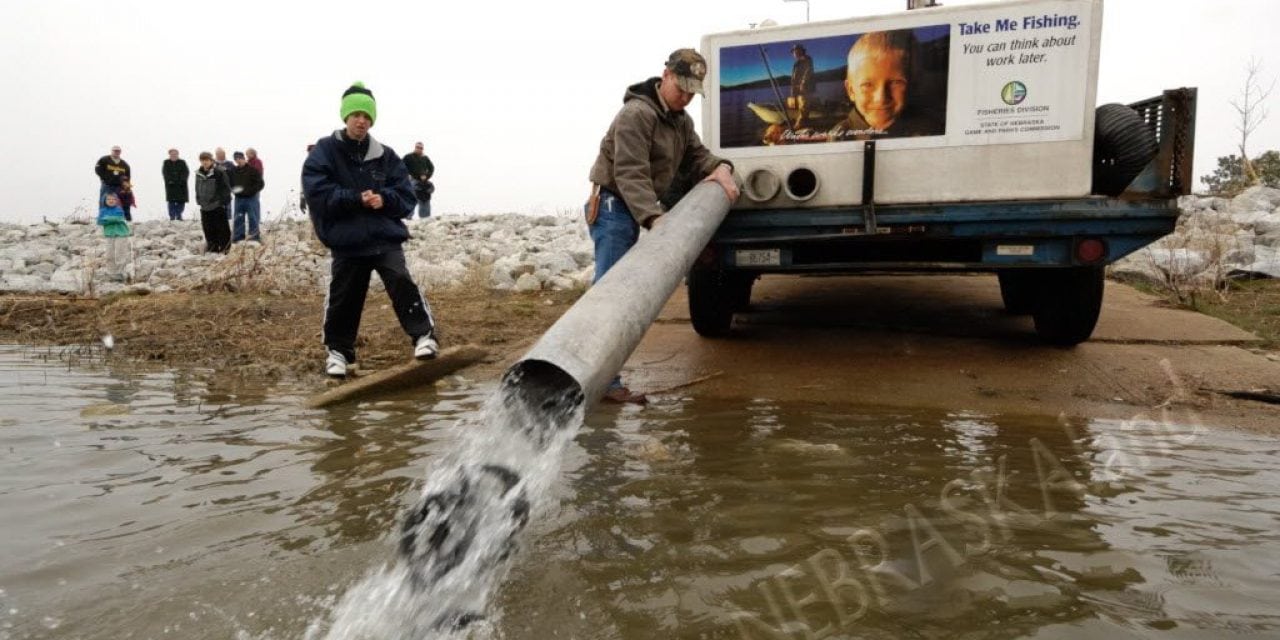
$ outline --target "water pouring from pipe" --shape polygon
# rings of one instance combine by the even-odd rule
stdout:
[[[476,422],[465,426],[464,443],[435,468],[426,481],[424,493],[404,519],[400,532],[398,562],[351,589],[337,608],[326,638],[373,638],[409,633],[411,637],[431,637],[467,627],[485,616],[489,601],[519,548],[521,531],[547,504],[545,497],[558,477],[563,450],[577,433],[585,413],[598,401],[728,213],[730,202],[720,185],[701,182],[664,217],[663,223],[647,234],[542,336],[524,357],[505,373],[499,387]]]

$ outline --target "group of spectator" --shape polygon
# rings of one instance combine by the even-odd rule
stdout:
[[[248,240],[260,241],[260,194],[265,185],[263,164],[254,148],[233,152],[234,161],[227,160],[225,149],[218,148],[212,153],[205,151],[199,155],[200,165],[195,174],[196,198],[208,252],[226,252],[232,243]],[[131,210],[137,203],[133,192],[131,167],[121,156],[121,148],[115,145],[109,154],[99,159],[94,171],[100,179],[99,208],[107,208],[107,196],[111,195],[122,212],[124,222],[132,222]],[[169,220],[181,221],[190,197],[188,182],[191,176],[190,169],[178,150],[171,148],[161,167]]]
[[[195,174],[195,201],[199,208],[207,252],[226,252],[232,244],[247,240],[260,242],[261,192],[265,186],[263,162],[254,148],[233,152],[233,160],[227,160],[225,149],[220,147],[211,152],[203,151],[199,156],[200,165]],[[113,146],[110,153],[100,158],[94,170],[100,179],[99,208],[105,207],[107,193],[113,194],[126,222],[132,222],[132,209],[136,206],[130,165],[122,158],[120,146]],[[193,173],[177,149],[171,148],[161,167],[168,213],[170,221],[181,221],[190,198],[189,183]],[[434,187],[431,181],[435,166],[424,152],[424,144],[418,141],[413,152],[403,158],[416,197],[418,215],[424,219],[431,215],[430,202]],[[299,203],[303,212],[308,212],[305,196]]]

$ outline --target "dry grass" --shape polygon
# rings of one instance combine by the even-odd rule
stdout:
[[[116,294],[95,299],[57,296],[0,296],[0,340],[12,343],[73,346],[99,344],[104,335],[112,335],[118,353],[139,360],[279,377],[319,378],[323,352],[320,330],[324,297],[318,294],[288,295],[192,291],[165,294],[137,295]],[[474,284],[428,292],[443,346],[467,343],[488,347],[498,356],[546,330],[582,292],[495,293]],[[362,367],[376,369],[405,361],[410,355],[410,342],[399,326],[385,293],[371,291],[367,300],[357,348]],[[241,282],[263,284],[249,272]]]
[[[306,277],[306,273],[289,266],[293,260],[282,255],[284,248],[300,246],[295,238],[266,233],[261,243],[249,242],[236,243],[225,257],[219,260],[197,282],[178,288],[182,291],[212,293],[242,293],[303,294],[317,290],[320,284],[314,277]],[[301,245],[307,254],[317,259],[327,259],[328,253],[314,236],[310,236],[308,241]]]
[[[1170,250],[1168,259],[1160,260],[1147,252],[1147,260],[1161,279],[1161,293],[1170,296],[1179,303],[1185,305],[1195,305],[1200,298],[1213,297],[1221,299],[1229,292],[1231,283],[1230,270],[1224,260],[1231,252],[1239,248],[1238,241],[1233,237],[1226,238],[1217,234],[1204,237],[1181,235],[1168,236],[1161,241],[1161,247]],[[1185,262],[1189,251],[1204,257],[1205,265],[1203,269],[1194,270],[1192,265]]]

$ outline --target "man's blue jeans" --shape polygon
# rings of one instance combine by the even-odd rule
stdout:
[[[239,242],[246,239],[255,240],[260,240],[259,227],[259,194],[249,197],[236,196],[234,204],[234,218],[232,242]],[[248,228],[246,237],[246,222]]]
[[[595,262],[595,271],[593,283],[599,281],[610,268],[619,261],[636,242],[639,234],[639,227],[624,201],[612,193],[601,191],[598,216],[589,229],[590,235],[594,244]]]
[[[595,261],[595,271],[593,283],[598,282],[623,256],[638,240],[639,226],[623,200],[615,195],[601,190],[597,220],[588,229],[594,245]],[[608,387],[613,388],[622,387],[621,376],[615,376]]]
[[[169,218],[172,221],[182,221],[182,215],[185,209],[186,203],[180,202],[167,202]]]

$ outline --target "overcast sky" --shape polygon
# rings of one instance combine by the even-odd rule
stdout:
[[[804,22],[805,3],[776,0],[645,0],[637,2],[494,2],[489,0],[400,2],[145,1],[11,0],[0,9],[0,120],[9,127],[0,164],[0,222],[58,220],[94,203],[98,187],[92,165],[115,144],[122,146],[135,175],[140,220],[166,218],[160,167],[168,147],[177,147],[192,166],[200,149],[257,147],[265,166],[264,218],[280,210],[296,190],[306,144],[337,128],[340,92],[360,79],[375,93],[379,108],[373,135],[403,154],[420,138],[437,166],[434,212],[445,214],[488,212],[554,213],[579,207],[600,137],[618,108],[625,86],[659,72],[667,54],[679,46],[697,46],[702,34],[740,29],[769,18],[783,24]],[[1106,0],[1098,102],[1132,102],[1181,85],[1200,88],[1195,175],[1204,175],[1239,143],[1229,99],[1237,95],[1249,56],[1262,58],[1267,80],[1280,74],[1280,52],[1269,36],[1280,22],[1280,1],[1266,0]],[[811,0],[814,21],[900,11],[907,0]],[[1270,101],[1274,115],[1253,135],[1251,152],[1280,148],[1280,90]],[[700,123],[700,100],[688,107]]]

